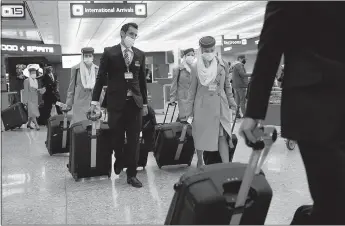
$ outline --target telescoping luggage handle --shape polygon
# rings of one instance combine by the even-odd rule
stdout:
[[[68,121],[67,114],[68,110],[62,110],[64,116],[63,123],[63,127],[62,131],[63,129],[62,144],[62,148],[66,148],[67,138],[68,125]],[[67,109],[67,105],[63,103],[59,102],[56,102],[56,105],[64,109]]]
[[[167,123],[166,122],[166,120],[168,112],[170,106],[174,106],[174,108],[173,113],[171,118],[170,123],[172,123],[176,108],[176,104],[172,104],[170,102],[167,107],[167,108],[164,119],[163,124]]]
[[[86,114],[87,119],[92,121],[91,141],[91,162],[90,166],[91,168],[95,168],[96,166],[96,162],[97,144],[97,125],[99,121],[102,116],[102,114],[100,111],[99,114],[91,115],[91,111]]]
[[[262,137],[259,141],[255,143],[251,143],[245,136],[245,141],[247,145],[253,149],[248,165],[245,171],[239,191],[235,205],[235,208],[231,218],[230,225],[239,225],[242,217],[247,197],[253,180],[255,175],[260,173],[262,165],[263,165],[266,158],[273,144],[277,138],[277,132],[275,128],[271,126],[272,127],[263,127],[259,125],[254,132],[257,137]]]

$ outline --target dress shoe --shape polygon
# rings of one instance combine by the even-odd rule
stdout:
[[[116,175],[118,175],[122,172],[123,168],[119,163],[118,165],[115,161],[114,166],[114,171]]]
[[[140,188],[143,186],[141,182],[135,177],[128,177],[127,179],[127,183],[133,186],[133,187]]]

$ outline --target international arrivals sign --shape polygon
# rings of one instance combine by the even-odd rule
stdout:
[[[70,12],[71,18],[147,18],[147,3],[70,3]]]
[[[34,56],[40,55],[44,56],[45,55],[60,55],[61,53],[61,46],[59,45],[40,44],[22,43],[17,43],[14,41],[10,41],[12,42],[2,42],[1,45],[1,50],[2,54],[26,55],[36,55]]]

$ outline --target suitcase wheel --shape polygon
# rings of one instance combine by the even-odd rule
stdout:
[[[296,145],[296,142],[292,140],[288,140],[286,141],[286,145],[288,149],[289,150],[294,150]]]
[[[110,180],[111,176],[111,172],[108,173],[108,177]]]
[[[176,191],[181,187],[181,183],[175,183],[173,187],[174,190]]]
[[[72,175],[76,182],[80,181],[79,180],[77,173],[73,173],[73,175]]]

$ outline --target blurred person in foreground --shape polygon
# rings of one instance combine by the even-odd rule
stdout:
[[[66,110],[71,110],[73,106],[73,112],[72,119],[70,125],[74,123],[79,121],[86,120],[86,113],[88,112],[92,98],[92,92],[94,88],[99,67],[93,63],[94,57],[94,49],[91,47],[86,47],[81,49],[81,62],[71,68],[71,74],[69,87],[67,93],[67,98],[66,102],[67,108]]]
[[[173,69],[173,78],[170,91],[170,104],[171,104],[175,105],[177,101],[179,112],[183,113],[184,109],[184,105],[187,100],[188,96],[188,92],[191,82],[191,70],[190,66],[194,63],[195,59],[195,53],[193,48],[191,48],[183,51],[183,58],[181,63],[178,67]],[[179,118],[176,120],[179,121]]]
[[[298,224],[345,225],[345,212],[345,143],[344,139],[345,119],[345,106],[344,102],[345,92],[344,86],[345,82],[345,22],[345,2],[269,2],[267,5],[264,23],[258,47],[258,54],[249,88],[247,110],[240,129],[240,134],[247,137],[252,143],[258,139],[252,132],[256,127],[259,121],[265,119],[270,93],[281,58],[283,53],[285,59],[282,89],[281,123],[282,137],[297,141],[304,164],[308,180],[310,192],[314,203],[312,207],[302,206],[299,210],[309,208],[311,212],[305,215],[305,219],[295,218],[292,224]],[[328,43],[324,40],[333,40]],[[297,211],[295,216],[299,215]]]
[[[229,143],[228,138],[231,133],[231,107],[236,110],[236,104],[231,90],[230,79],[227,67],[222,59],[216,56],[215,51],[216,40],[210,36],[206,36],[199,40],[200,49],[197,54],[197,62],[191,65],[191,83],[188,96],[186,103],[185,111],[180,113],[181,121],[186,121],[189,117],[193,117],[192,127],[193,127],[192,133],[196,150],[197,150],[198,160],[197,166],[199,167],[204,164],[202,160],[203,158],[203,151],[207,151],[212,152],[219,151],[223,163],[229,162]]]
[[[121,42],[114,46],[105,48],[100,61],[100,65],[89,111],[95,113],[97,104],[98,104],[103,86],[107,84],[106,101],[107,99],[108,125],[112,131],[116,160],[114,164],[114,171],[118,176],[122,171],[126,162],[128,163],[128,167],[126,171],[127,177],[127,183],[136,188],[141,188],[142,184],[137,177],[137,168],[139,153],[139,141],[142,124],[142,116],[148,115],[147,88],[145,66],[145,53],[133,46],[138,36],[138,25],[134,23],[128,23],[123,25],[120,32]],[[123,153],[125,132],[128,144],[128,149]]]

